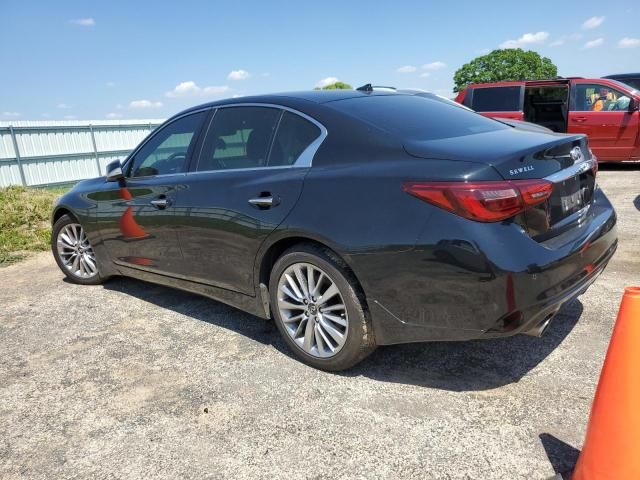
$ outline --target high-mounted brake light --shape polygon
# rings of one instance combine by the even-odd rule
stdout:
[[[547,200],[553,192],[553,184],[547,180],[532,180],[491,181],[481,182],[406,182],[402,185],[404,191],[420,199],[469,219],[482,222],[495,222],[509,218]]]

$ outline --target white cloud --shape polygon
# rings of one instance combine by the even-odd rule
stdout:
[[[123,115],[120,113],[113,112],[106,114],[105,118],[106,117],[108,119],[115,119],[122,118]]]
[[[201,91],[200,87],[197,86],[195,82],[191,81],[180,82],[172,91],[165,92],[165,96],[172,98],[174,97],[193,96],[198,95]]]
[[[426,78],[430,76],[432,74],[428,72],[424,72],[420,74],[421,79],[422,78]]]
[[[600,38],[593,40],[585,43],[583,48],[588,49],[598,47],[604,44],[604,38]]]
[[[250,77],[250,75],[248,71],[241,69],[237,70],[233,70],[229,73],[227,78],[230,80],[244,80]]]
[[[598,27],[604,22],[605,18],[604,16],[593,16],[585,21],[582,25],[582,28],[585,30],[594,29]]]
[[[159,101],[155,102],[144,99],[143,100],[139,100],[131,101],[129,104],[129,108],[139,109],[160,108],[164,105]]]
[[[436,62],[433,62],[422,65],[422,69],[431,71],[440,70],[446,68],[447,65],[443,62],[439,61],[434,61]]]
[[[415,66],[411,65],[406,65],[401,67],[400,67],[395,71],[398,73],[412,73],[416,71],[417,69]]]
[[[106,86],[112,88],[110,87],[115,87],[116,85],[116,83],[112,81],[109,81],[105,83]]]
[[[66,120],[73,120],[77,119],[77,116],[73,115],[65,115],[63,118]]]
[[[194,81],[186,81],[180,83],[172,90],[165,93],[165,97],[172,98],[194,96],[205,96],[218,95],[227,92],[230,88],[227,86],[215,86],[199,87]]]
[[[323,88],[334,83],[338,82],[340,80],[336,77],[327,77],[323,79],[322,79],[316,83],[315,87],[318,88]]]
[[[620,48],[633,48],[640,47],[640,38],[635,38],[625,37],[619,41],[618,46]]]
[[[7,117],[19,117],[21,114],[19,112],[9,111],[4,111],[3,113],[2,111],[2,116]]]
[[[59,103],[57,106],[58,109],[70,109],[71,107],[70,105],[63,103]]]
[[[547,40],[549,36],[548,32],[540,31],[542,32],[531,33],[527,33],[523,34],[520,38],[513,40],[508,40],[500,44],[500,48],[508,49],[509,48],[520,48],[527,45],[536,44],[542,44]]]
[[[80,26],[90,27],[95,25],[96,23],[94,19],[90,17],[89,18],[85,18],[75,19],[69,20],[69,23],[72,24]]]

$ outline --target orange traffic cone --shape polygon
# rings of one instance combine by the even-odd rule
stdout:
[[[593,403],[584,445],[571,480],[640,480],[640,287],[627,287],[625,291],[605,360]]]

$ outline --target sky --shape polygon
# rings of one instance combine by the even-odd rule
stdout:
[[[176,2],[136,0],[82,1],[0,0],[0,57],[3,63],[0,78],[0,120],[127,119],[165,118],[185,108],[220,98],[284,91],[310,89],[338,79],[356,87],[366,83],[427,90],[443,95],[452,96],[454,71],[473,58],[497,48],[522,47],[551,58],[563,76],[597,77],[609,74],[640,71],[640,0],[578,1],[493,1],[489,2],[397,0],[393,2],[274,0],[213,1],[183,0]]]

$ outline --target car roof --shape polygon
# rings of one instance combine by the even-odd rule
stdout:
[[[302,91],[284,92],[268,94],[226,98],[194,106],[179,112],[171,117],[170,119],[203,109],[233,104],[271,104],[298,109],[301,105],[305,104],[309,107],[347,99],[365,97],[395,95],[411,95],[408,93],[402,92],[377,90],[371,91],[347,90],[311,90],[309,91]]]
[[[640,78],[640,72],[638,73],[633,73],[615,74],[602,77],[602,78],[609,79],[630,78]]]
[[[199,105],[188,109],[191,110],[228,104],[253,103],[274,103],[278,104],[288,100],[302,100],[320,104],[352,98],[372,96],[391,95],[399,95],[404,94],[393,91],[381,91],[365,92],[357,90],[311,90],[309,91],[300,91],[284,92],[260,95],[256,95],[227,98]]]
[[[615,79],[606,77],[596,78],[574,77],[558,77],[553,79],[531,80],[503,81],[469,84],[465,89],[485,88],[489,87],[508,86],[517,86],[521,85],[532,86],[555,85],[560,85],[574,83],[587,83],[594,82],[599,83],[603,81],[612,85],[615,84],[619,87],[632,88],[627,85],[620,84],[621,76]],[[628,74],[630,79],[631,75],[632,74]]]
[[[575,79],[583,79],[580,77],[572,77],[570,78],[542,79],[540,80],[524,80],[502,81],[491,82],[481,83],[474,83],[470,84],[465,88],[480,88],[492,86],[516,86],[524,84],[531,84],[535,85],[540,84],[566,84]]]

